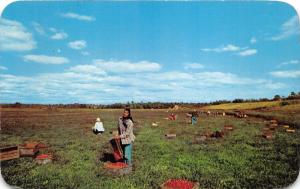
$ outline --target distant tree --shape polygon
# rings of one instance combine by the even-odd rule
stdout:
[[[245,101],[242,99],[236,99],[231,102],[236,103],[241,103]]]
[[[288,95],[287,99],[296,99],[297,97],[297,96],[295,92],[291,92],[289,96]]]
[[[295,97],[296,95],[296,93],[295,92],[291,92],[290,95],[291,97]]]
[[[267,98],[260,98],[259,101],[262,102],[267,101],[271,101]]]
[[[273,100],[277,101],[281,99],[280,95],[275,95],[273,99]]]
[[[19,108],[23,105],[19,102],[16,102],[13,106],[13,107],[18,108]]]

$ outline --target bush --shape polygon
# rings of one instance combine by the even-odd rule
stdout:
[[[286,101],[284,101],[280,103],[280,106],[283,106],[290,105],[290,103]]]

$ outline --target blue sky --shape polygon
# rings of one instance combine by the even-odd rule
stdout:
[[[291,6],[278,2],[86,2],[15,2],[7,7],[2,14],[0,21],[0,103],[22,102],[27,103],[108,103],[134,101],[162,101],[205,102],[224,99],[272,97],[276,94],[287,96],[291,91],[300,91],[300,28],[297,14]]]

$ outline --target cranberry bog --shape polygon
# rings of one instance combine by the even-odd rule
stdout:
[[[139,123],[140,127],[134,129],[136,139],[133,145],[133,170],[128,174],[116,177],[103,174],[107,160],[100,160],[99,155],[110,151],[109,140],[112,136],[111,132],[116,129],[117,121],[123,110],[99,109],[69,109],[17,108],[1,108],[1,146],[19,145],[29,141],[39,141],[50,146],[55,158],[51,163],[41,165],[36,163],[29,157],[22,157],[1,162],[1,172],[2,176],[8,184],[24,188],[122,188],[158,188],[169,179],[183,179],[199,183],[200,188],[279,188],[288,186],[295,181],[299,172],[299,150],[300,144],[299,117],[292,116],[300,114],[300,107],[293,104],[287,106],[264,110],[245,110],[246,115],[251,114],[245,118],[237,118],[229,114],[225,116],[218,115],[214,116],[202,114],[198,117],[197,123],[193,125],[184,121],[188,109],[168,110],[132,110],[132,117]],[[212,132],[221,131],[225,125],[232,125],[235,129],[226,133],[224,137],[216,138],[197,143],[191,142],[199,136],[204,136],[206,132]],[[106,130],[101,136],[94,135],[91,130],[95,119],[100,116]],[[269,120],[277,120],[278,124],[272,131],[272,138],[265,138],[261,135]],[[176,131],[176,137],[169,141],[163,136],[171,130]],[[177,119],[172,121],[164,119],[171,113],[177,114]],[[284,125],[288,125],[295,132],[286,132]],[[159,127],[152,127],[152,122],[159,122]]]

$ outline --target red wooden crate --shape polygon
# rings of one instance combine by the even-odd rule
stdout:
[[[20,157],[18,146],[8,146],[4,147],[1,147],[0,150],[0,160],[2,161],[18,158]]]
[[[170,179],[168,180],[159,187],[162,189],[199,189],[199,183],[197,182],[193,182],[181,179]]]
[[[40,143],[36,142],[27,142],[29,143],[25,143],[19,146],[20,155],[21,157],[25,156],[24,157],[28,156],[30,157],[34,156],[38,153],[39,149],[38,151],[38,144]]]
[[[262,137],[266,138],[267,139],[272,139],[273,138],[273,134],[274,133],[270,132],[266,131],[268,132],[263,132]]]
[[[234,128],[234,126],[232,125],[224,125],[224,129],[230,131],[232,131]]]
[[[120,162],[114,163],[109,162],[104,164],[105,173],[106,175],[115,176],[119,176],[129,174],[132,172],[132,166],[130,166],[124,163]]]
[[[53,156],[50,154],[40,154],[42,155],[38,155],[35,159],[35,161],[39,164],[44,164],[51,163],[53,159]]]

